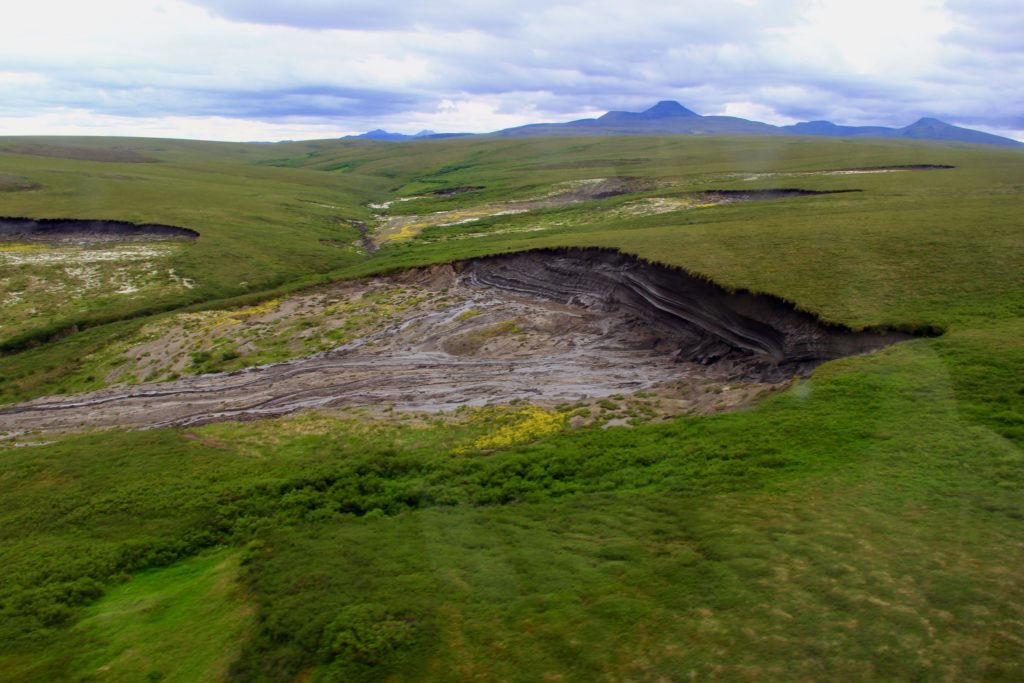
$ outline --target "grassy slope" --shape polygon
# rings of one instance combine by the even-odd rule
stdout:
[[[561,212],[577,220],[560,231],[399,246],[338,272],[353,273],[509,249],[566,244],[614,245],[656,260],[681,264],[730,285],[775,292],[825,316],[855,325],[924,322],[945,325],[948,335],[830,364],[809,381],[749,412],[613,432],[577,431],[492,455],[450,456],[470,435],[449,427],[400,427],[291,418],[282,421],[206,427],[187,439],[180,431],[74,436],[49,446],[6,452],[0,468],[4,652],[23,680],[84,672],[83,658],[48,659],[53,649],[90,652],[68,626],[90,614],[88,605],[121,574],[174,561],[218,542],[250,543],[242,581],[260,620],[233,674],[240,679],[288,680],[303,674],[333,679],[576,680],[673,677],[867,680],[1019,680],[1024,674],[1024,583],[1015,569],[1024,559],[1024,438],[1022,233],[1024,157],[1011,152],[908,143],[686,140],[456,141],[390,145],[308,143],[258,148],[139,142],[140,152],[169,159],[162,164],[122,164],[116,172],[203,180],[221,194],[197,196],[188,209],[212,236],[186,273],[217,284],[217,252],[265,224],[267,241],[253,240],[230,270],[254,268],[272,258],[273,232],[285,224],[299,192],[349,192],[352,212],[362,200],[463,184],[488,185],[480,194],[427,202],[439,208],[526,194],[567,179],[623,174],[678,178],[683,188],[752,187],[860,188],[867,191],[613,222],[579,208]],[[20,392],[58,387],[74,356],[102,343],[118,326],[92,329],[43,348],[0,359],[0,373],[22,373]],[[90,179],[114,165],[9,155],[0,158],[0,173],[24,176],[53,187],[58,170],[85,163],[61,210],[124,218],[125,207],[81,194],[108,181]],[[715,173],[876,166],[891,163],[950,163],[958,169],[923,173],[722,180]],[[39,213],[43,197],[26,192],[0,195],[3,213]],[[280,267],[299,277],[301,250],[317,248],[317,234],[296,236]],[[285,159],[294,167],[232,165],[223,155]],[[142,219],[169,222],[183,210],[165,197]],[[253,182],[272,184],[280,195],[242,200]],[[233,295],[232,285],[209,284],[210,299]]]
[[[0,173],[22,174],[49,189],[0,195],[1,212],[51,216],[72,214],[152,220],[198,226],[205,236],[178,256],[176,272],[199,283],[196,289],[131,306],[164,307],[241,295],[257,296],[269,286],[309,283],[311,273],[330,271],[340,277],[501,251],[565,244],[613,245],[652,259],[683,265],[727,285],[773,292],[831,319],[854,325],[931,323],[943,325],[1020,316],[1020,228],[1024,181],[1020,153],[952,145],[940,146],[909,142],[855,143],[841,141],[713,140],[682,138],[631,138],[596,141],[432,141],[403,145],[330,142],[259,146],[133,141],[143,155],[170,159],[158,164],[115,164],[0,154]],[[544,231],[430,243],[427,239],[387,248],[373,258],[320,244],[319,239],[355,240],[354,228],[339,225],[338,218],[367,218],[364,202],[441,186],[485,184],[483,192],[398,205],[395,210],[426,211],[535,194],[561,181],[627,173],[670,181],[674,187],[647,193],[788,186],[812,189],[863,189],[863,193],[830,195],[639,218],[612,218],[585,205],[546,213],[547,219],[567,223]],[[128,325],[75,336],[31,353],[0,358],[0,401],[82,388],[89,373],[83,361]],[[843,176],[788,176],[745,181],[745,173],[862,167],[911,163],[954,163],[957,169],[931,172]],[[151,175],[157,189],[166,175],[191,183],[177,194],[137,192],[131,181],[116,180],[112,167]],[[533,225],[535,216],[511,216],[472,227]],[[57,190],[53,176],[63,180],[77,164],[79,184]],[[94,317],[117,317],[131,310],[98,310]],[[54,208],[54,194],[62,194],[67,208]],[[610,199],[599,203],[608,208],[626,199]],[[344,173],[322,171],[339,165]]]
[[[62,324],[110,319],[154,309],[169,308],[264,290],[306,276],[327,272],[357,261],[355,254],[319,243],[321,239],[352,241],[358,237],[355,229],[338,221],[339,217],[366,216],[363,196],[374,182],[344,182],[338,176],[299,169],[269,168],[250,164],[251,146],[212,144],[208,146],[171,141],[158,144],[141,142],[131,145],[166,161],[151,163],[121,163],[86,161],[3,153],[0,142],[0,169],[42,185],[41,189],[0,194],[0,214],[11,216],[92,218],[163,223],[198,229],[202,238],[177,254],[169,265],[196,283],[195,289],[152,300],[125,300],[124,306],[107,308]]]
[[[39,675],[48,668],[57,678],[70,669],[104,681],[171,681],[182,682],[222,679],[227,673],[251,620],[252,610],[240,598],[237,582],[240,554],[221,550],[184,561],[169,568],[142,572],[111,591],[83,612],[83,617],[67,636],[74,646],[68,649],[65,642],[41,654],[30,662],[13,658],[6,662],[9,671],[4,675],[12,680]]]

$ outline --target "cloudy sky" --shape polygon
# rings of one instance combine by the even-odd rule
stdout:
[[[661,99],[676,99],[699,113],[736,115],[779,124],[820,118],[847,124],[907,125],[923,115],[1024,140],[1024,3],[1019,0],[505,0],[434,0],[430,2],[370,0],[29,0],[5,5],[0,25],[0,134],[91,134],[165,136],[231,140],[264,140],[332,137],[379,127],[406,133],[421,130],[482,132],[536,121],[566,121],[615,109],[640,110]]]

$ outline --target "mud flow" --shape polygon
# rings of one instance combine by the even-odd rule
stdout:
[[[415,291],[417,301],[383,329],[361,336],[325,353],[231,373],[200,375],[164,383],[117,387],[74,397],[49,397],[0,410],[0,431],[12,437],[31,432],[113,426],[144,428],[269,417],[307,408],[386,405],[398,411],[438,411],[522,399],[546,406],[642,391],[662,391],[675,413],[726,410],[834,358],[869,351],[908,338],[906,334],[888,331],[857,332],[823,324],[779,299],[742,292],[732,293],[678,269],[653,265],[613,250],[569,249],[528,252],[460,262],[357,283],[339,283],[353,301],[382,286],[400,284]]]
[[[200,233],[190,229],[158,224],[135,224],[119,221],[67,219],[39,219],[0,217],[0,241],[73,243],[74,244],[119,241],[180,240],[197,239]]]

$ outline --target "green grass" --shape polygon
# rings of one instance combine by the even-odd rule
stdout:
[[[489,253],[559,245],[609,246],[687,268],[728,286],[772,292],[832,320],[854,325],[941,326],[945,334],[826,364],[810,379],[741,412],[619,429],[567,429],[528,444],[493,450],[473,449],[490,424],[470,418],[375,421],[355,413],[129,433],[113,431],[67,436],[43,446],[0,450],[0,668],[9,680],[89,680],[105,662],[134,663],[125,652],[146,652],[147,667],[123,674],[192,677],[217,665],[232,680],[888,680],[1022,680],[1024,674],[1024,457],[1024,229],[1024,159],[1019,152],[916,142],[679,138],[576,140],[447,140],[390,145],[336,141],[259,146],[132,140],[115,143],[155,162],[119,163],[0,153],[0,174],[29,189],[0,193],[0,213],[149,220],[198,228],[204,236],[172,258],[176,272],[197,282],[197,288],[138,305],[108,302],[78,314],[81,332],[0,358],[1,400],[88,388],[89,359],[137,335],[154,311],[252,304],[330,277],[351,277]],[[459,185],[484,185],[481,191],[396,205],[404,212],[445,210],[535,195],[560,182],[615,175],[654,177],[675,192],[777,187],[863,191],[632,217],[610,211],[636,197],[616,197],[562,209],[434,229],[370,256],[319,243],[358,236],[337,218],[369,219],[365,203]],[[746,179],[752,172],[801,171],[916,163],[953,164],[956,169],[915,173]],[[112,141],[76,139],[37,142],[79,149]],[[669,196],[663,187],[640,196]]]
[[[840,678],[1016,680],[1022,673],[1016,645],[1024,636],[1024,586],[1013,568],[1024,559],[1024,473],[1019,449],[1002,435],[964,416],[957,378],[967,369],[946,361],[931,339],[828,365],[809,381],[751,411],[608,432],[584,429],[490,455],[448,455],[477,433],[451,424],[407,426],[302,416],[258,423],[212,425],[192,432],[104,433],[5,454],[4,585],[16,587],[3,604],[23,606],[5,619],[11,644],[18,630],[36,634],[17,648],[31,652],[37,639],[75,646],[63,626],[90,614],[90,607],[64,607],[83,575],[101,583],[126,570],[186,557],[208,543],[250,544],[243,579],[260,623],[234,670],[239,679],[289,680],[313,669],[326,680],[377,680],[388,671],[401,679],[539,678],[560,673],[569,679],[648,677],[692,670],[703,676],[758,676],[781,680]],[[329,645],[339,629],[359,634],[382,619],[393,631],[360,635],[377,644],[366,651]],[[1007,342],[1020,331],[1010,327],[1000,334]]]
[[[18,334],[0,343],[16,349],[62,332],[193,305],[220,306],[255,300],[319,281],[510,250],[559,245],[612,246],[704,274],[725,285],[775,293],[831,320],[853,324],[956,325],[962,320],[1020,315],[1020,216],[1024,179],[1019,152],[911,142],[695,139],[682,137],[606,139],[592,142],[468,140],[433,141],[387,146],[328,141],[265,146],[126,140],[118,144],[161,162],[122,164],[0,153],[0,171],[39,182],[41,189],[3,195],[2,214],[93,217],[171,223],[199,229],[203,237],[175,253],[165,265],[196,285],[142,297],[90,297],[85,309],[22,320]],[[365,203],[420,192],[433,174],[442,179],[430,187],[483,184],[483,191],[394,205],[393,211],[449,209],[538,194],[563,181],[620,174],[652,177],[669,186],[640,195],[795,185],[809,189],[860,189],[864,192],[731,205],[637,218],[606,211],[633,199],[625,196],[530,214],[499,217],[453,227],[428,229],[423,239],[389,245],[370,258],[352,246],[358,234],[347,220],[370,220]],[[68,390],[49,378],[74,374],[76,353],[58,346],[0,360],[0,391],[6,400]],[[949,170],[849,176],[806,176],[748,179],[748,172],[800,171],[909,163],[948,163],[957,167]],[[341,175],[314,170],[342,159],[361,161],[357,169]],[[287,152],[296,155],[293,167],[266,166],[261,162]],[[438,173],[461,160],[474,160],[466,170]],[[102,143],[73,138],[68,145]],[[55,374],[38,371],[59,364]]]
[[[250,625],[252,611],[242,598],[237,581],[240,553],[221,550],[203,554],[170,567],[142,572],[108,592],[104,597],[84,611],[81,619],[67,635],[77,648],[71,652],[60,646],[40,659],[53,663],[66,663],[84,679],[125,682],[148,681],[184,682],[222,679],[226,674]],[[46,675],[46,670],[19,670],[16,660],[0,679],[13,681]]]

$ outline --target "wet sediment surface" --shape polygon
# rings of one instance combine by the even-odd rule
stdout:
[[[410,307],[393,324],[323,354],[236,372],[189,377],[169,382],[116,387],[73,397],[48,397],[0,410],[0,432],[15,436],[32,432],[115,426],[138,428],[200,424],[214,421],[268,417],[303,409],[391,404],[398,410],[435,411],[521,399],[549,405],[654,388],[666,384],[689,385],[693,405],[702,405],[701,393],[721,393],[721,386],[778,384],[805,373],[828,359],[869,351],[910,337],[902,333],[882,331],[857,332],[823,324],[775,297],[731,292],[677,269],[653,265],[611,250],[568,249],[527,252],[419,269],[373,281],[400,282],[423,290],[423,305]],[[428,296],[443,291],[444,298]]]

